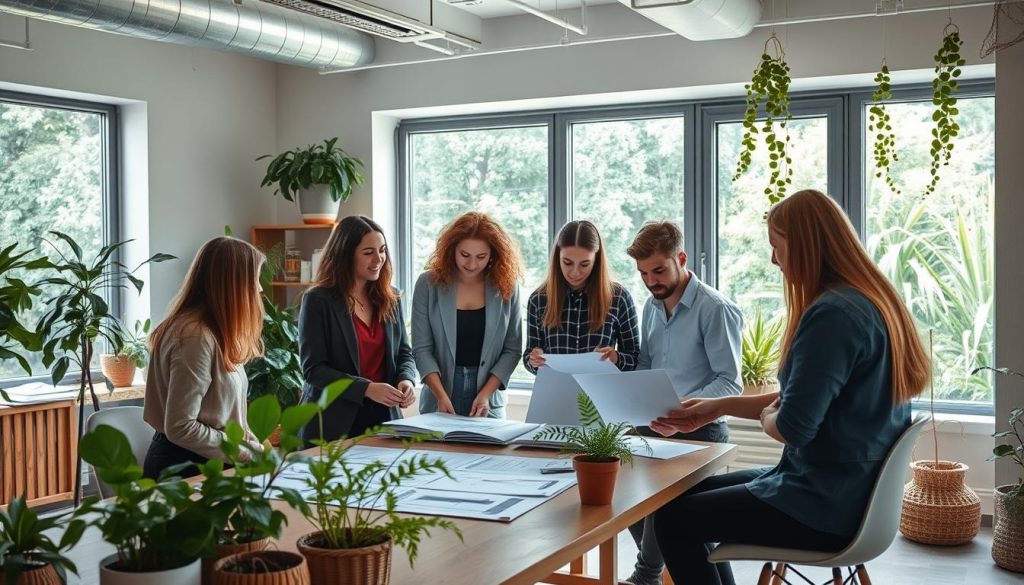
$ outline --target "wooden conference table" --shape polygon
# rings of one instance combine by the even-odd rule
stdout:
[[[435,531],[421,542],[415,567],[410,568],[405,552],[397,547],[393,554],[391,585],[443,584],[448,585],[522,585],[538,583],[557,585],[617,585],[616,535],[702,480],[720,470],[734,458],[736,446],[727,444],[707,444],[708,448],[673,459],[664,460],[636,457],[632,466],[621,467],[612,506],[581,506],[575,487],[509,523],[454,518],[464,537],[463,543],[452,533]],[[90,530],[70,555],[79,567],[82,583],[98,583],[98,560],[113,552],[112,547],[101,541],[95,528]],[[448,443],[417,444],[417,449],[505,455],[553,457],[551,450],[496,447]],[[307,520],[278,500],[277,505],[289,515],[289,523],[277,545],[284,550],[294,550],[297,538],[313,529]],[[586,552],[600,548],[598,574],[590,576],[582,559]],[[363,444],[385,447],[398,447],[401,443],[392,439],[371,439]],[[567,564],[571,567],[570,573],[555,573]]]

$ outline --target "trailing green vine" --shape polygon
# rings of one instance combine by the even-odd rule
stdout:
[[[958,134],[960,129],[954,118],[959,112],[956,106],[958,100],[954,95],[958,88],[956,78],[961,75],[961,68],[965,63],[959,52],[963,44],[960,38],[958,27],[951,23],[946,26],[941,46],[934,58],[936,62],[935,70],[935,78],[932,83],[933,91],[933,104],[937,107],[932,117],[936,127],[932,128],[930,182],[926,187],[924,195],[933,193],[939,180],[939,167],[948,165],[954,146],[953,140]]]
[[[785,60],[785,54],[776,35],[772,33],[766,42],[764,52],[753,74],[750,84],[746,85],[746,109],[743,122],[744,130],[738,164],[733,180],[735,181],[749,169],[756,146],[756,135],[764,133],[769,155],[769,167],[771,171],[768,185],[764,190],[771,205],[785,197],[785,189],[791,182],[793,172],[791,168],[792,159],[787,154],[789,136],[785,126],[792,116],[789,110],[790,69]],[[766,116],[759,130],[757,121],[759,106],[763,102]],[[769,46],[774,42],[775,56],[769,55]],[[779,121],[777,130],[775,121]]]
[[[887,65],[883,59],[882,67],[874,79],[877,86],[875,91],[872,95],[872,104],[869,109],[869,118],[868,131],[873,135],[873,148],[877,178],[884,176],[886,183],[895,194],[901,194],[891,174],[891,164],[899,160],[895,145],[895,134],[891,125],[891,119],[883,101],[892,99],[891,80]]]

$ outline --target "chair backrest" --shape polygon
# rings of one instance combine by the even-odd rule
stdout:
[[[862,522],[851,544],[829,561],[834,566],[852,566],[865,563],[877,557],[888,549],[896,535],[899,525],[906,474],[910,461],[912,449],[924,426],[930,421],[930,417],[919,413],[913,422],[894,443],[884,461],[867,505]]]
[[[90,415],[86,424],[86,431],[90,432],[103,423],[121,431],[127,437],[137,461],[142,466],[155,430],[143,420],[143,408],[138,406],[121,406],[119,407],[112,407],[97,411]],[[97,478],[93,469],[101,496],[105,498],[114,496],[112,488]]]

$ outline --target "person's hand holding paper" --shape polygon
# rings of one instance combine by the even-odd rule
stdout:
[[[679,408],[673,409],[665,415],[657,417],[650,422],[650,428],[663,436],[669,437],[677,433],[690,433],[716,420],[722,415],[720,407],[720,399],[712,398],[694,398],[682,402]]]

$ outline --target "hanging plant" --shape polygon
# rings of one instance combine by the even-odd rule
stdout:
[[[884,103],[893,97],[890,80],[890,75],[884,58],[882,66],[874,81],[878,85],[872,96],[872,104],[869,110],[869,118],[868,131],[873,135],[873,148],[876,171],[876,177],[884,177],[886,183],[895,194],[901,193],[890,173],[892,163],[899,160],[895,145],[895,136],[891,124],[891,120]]]
[[[924,196],[933,193],[939,180],[939,167],[948,165],[954,146],[953,139],[959,134],[959,127],[954,118],[959,113],[956,107],[957,99],[954,95],[958,88],[957,78],[961,75],[961,68],[965,63],[959,52],[963,44],[960,38],[958,27],[951,22],[945,27],[942,44],[935,56],[935,78],[932,83],[933,91],[933,104],[937,107],[932,117],[935,126],[932,130],[930,180],[925,189]]]
[[[789,110],[790,69],[785,60],[785,54],[776,35],[772,33],[766,43],[760,62],[754,71],[751,83],[746,86],[746,109],[743,122],[744,130],[738,164],[733,180],[735,181],[747,171],[751,163],[753,153],[756,149],[756,136],[763,132],[769,153],[769,167],[771,171],[768,185],[764,190],[771,205],[785,197],[785,188],[790,185],[793,172],[790,166],[793,160],[786,154],[789,137],[786,127],[792,116]],[[763,103],[766,116],[758,129],[758,119],[759,106]],[[773,45],[775,56],[769,55],[769,45]]]

